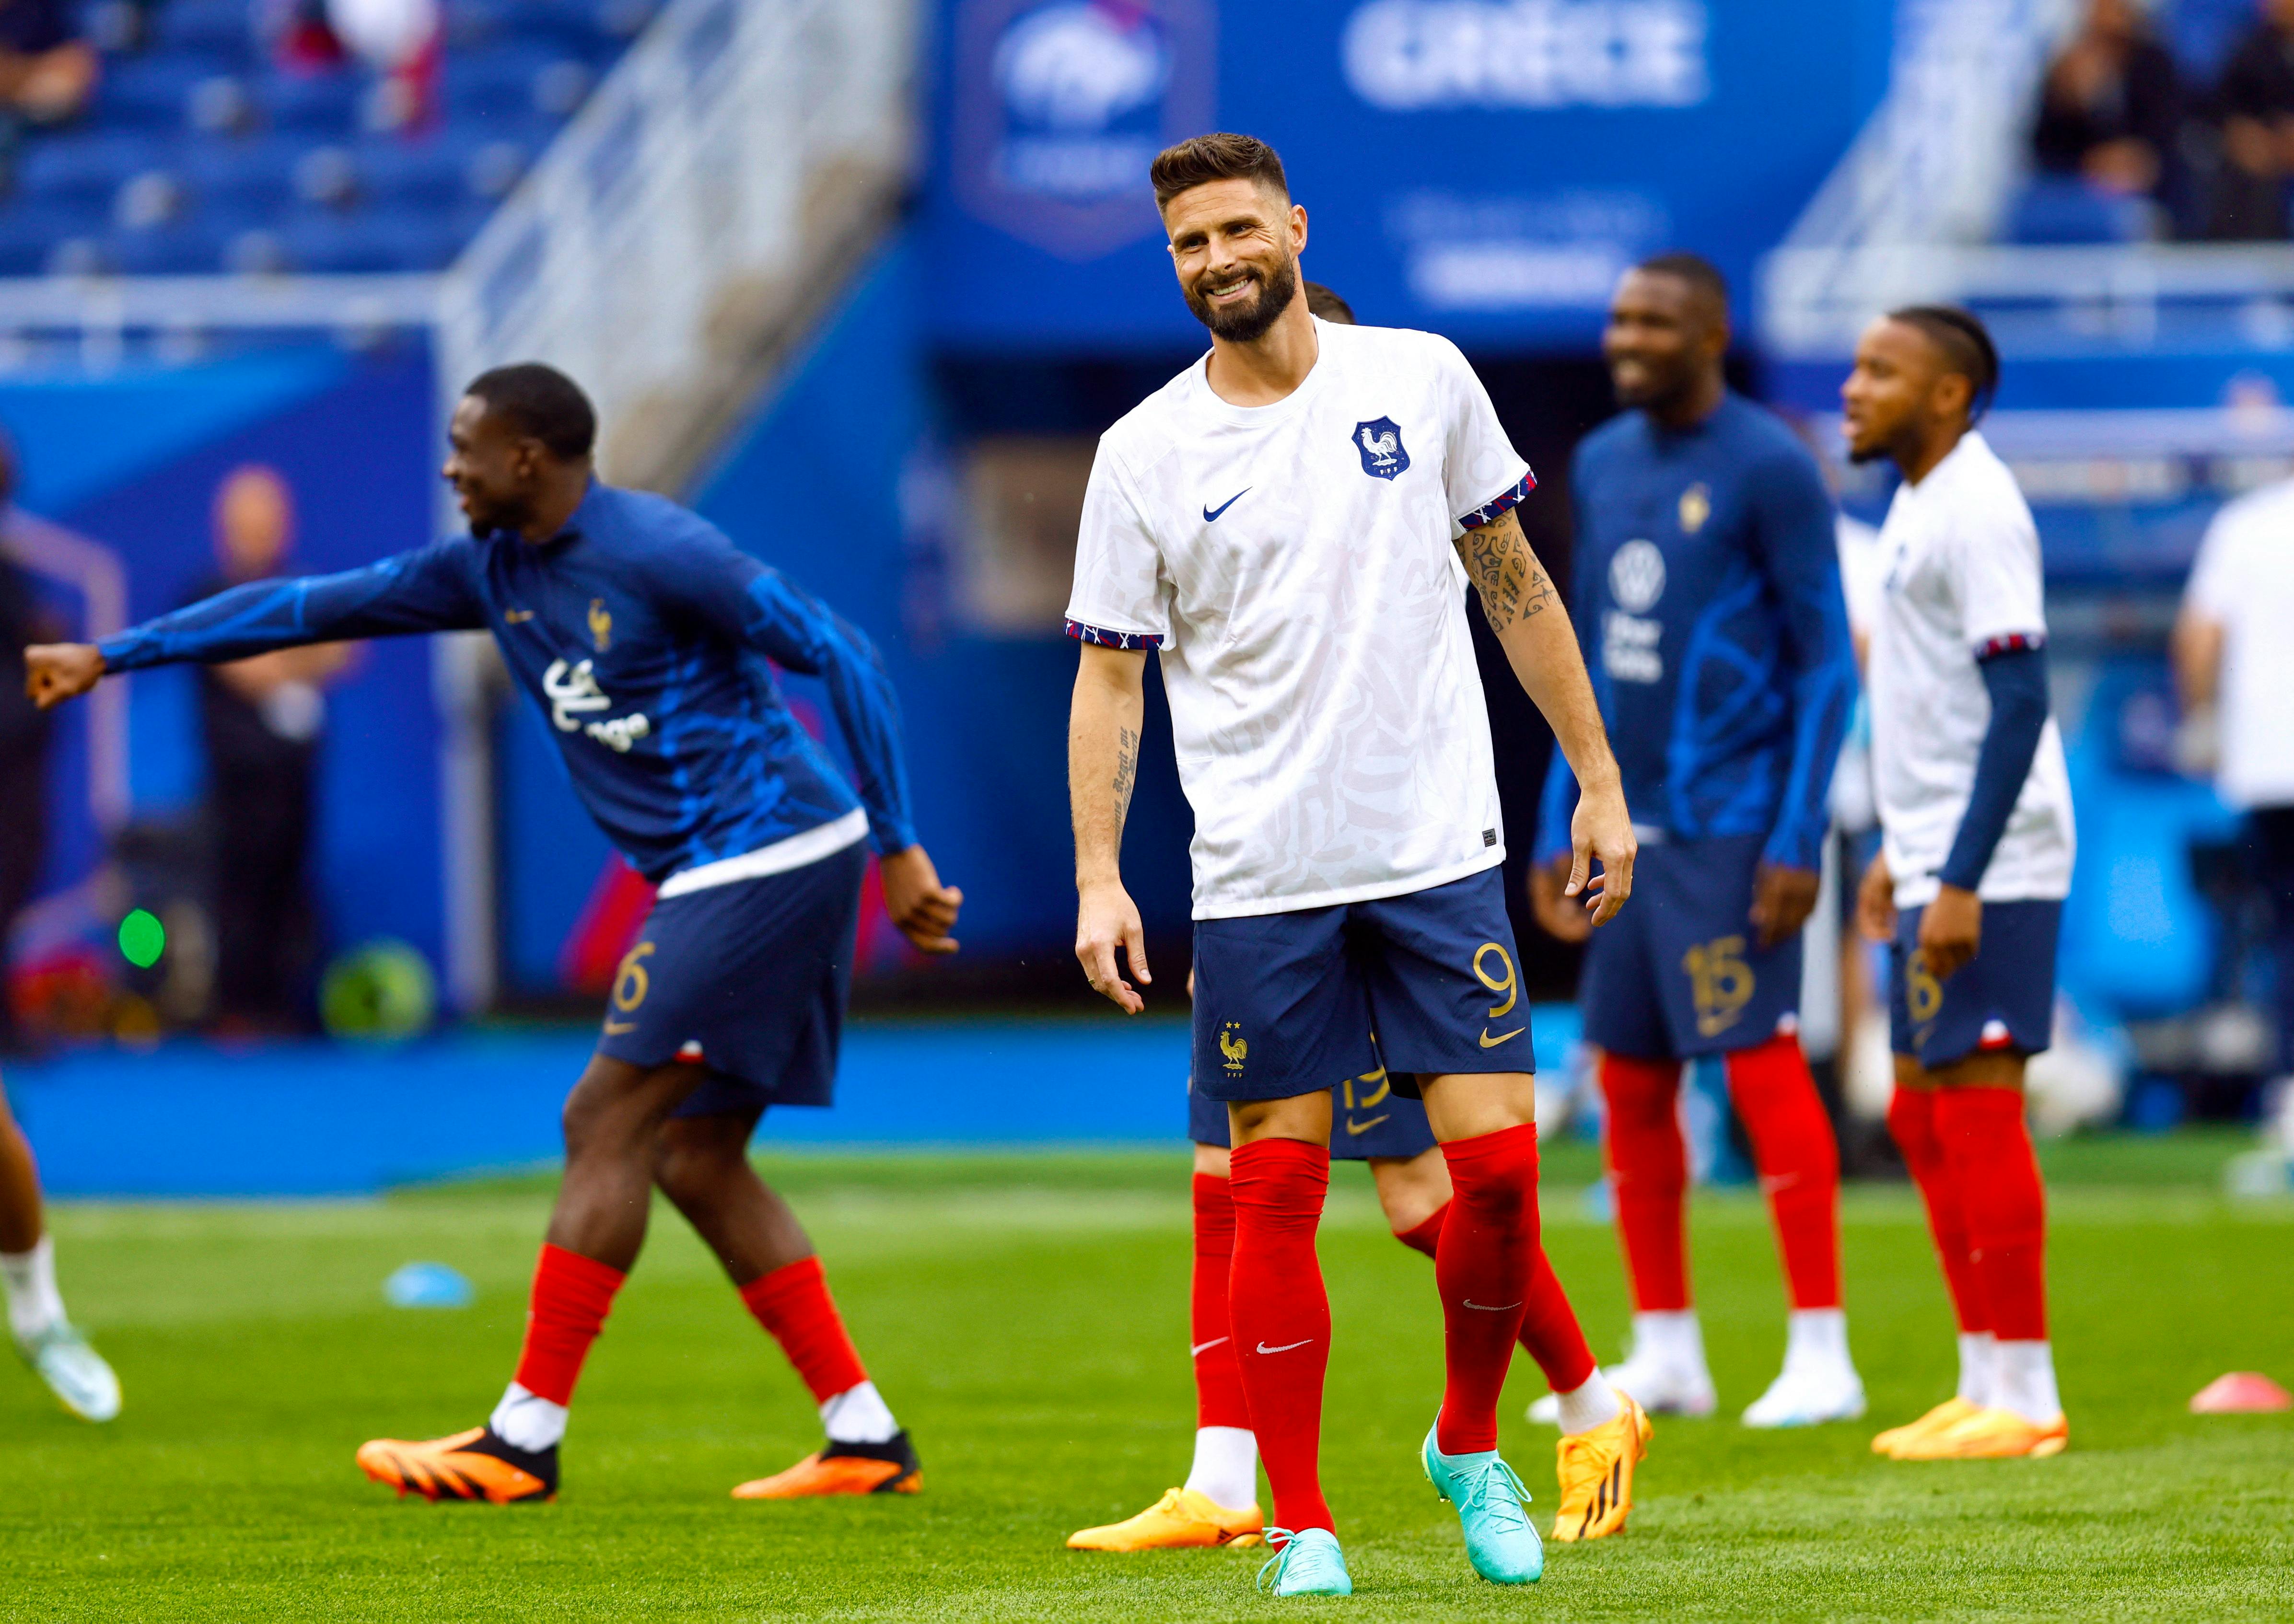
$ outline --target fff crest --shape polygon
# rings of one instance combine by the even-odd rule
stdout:
[[[1393,480],[1411,466],[1409,454],[1403,445],[1399,426],[1387,417],[1357,423],[1352,435],[1365,473],[1374,477]]]

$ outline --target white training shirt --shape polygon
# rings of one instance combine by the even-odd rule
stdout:
[[[1965,812],[1991,709],[1977,662],[1982,654],[2046,641],[2042,566],[2035,523],[2012,474],[1979,434],[1971,431],[1921,483],[1899,487],[1881,531],[1887,571],[1870,646],[1867,691],[1871,709],[1875,781],[1886,853],[1899,907],[1924,906],[1940,889],[1938,879]],[[2060,731],[2050,716],[2020,797],[1978,889],[1983,900],[2062,899],[2068,892],[2076,846],[2072,808]]]
[[[1207,383],[1208,355],[1133,410],[1102,436],[1086,496],[1068,622],[1070,635],[1107,645],[1159,648],[1181,779],[1194,812],[1193,895],[1196,919],[1291,911],[1427,889],[1498,865],[1505,856],[1489,727],[1464,606],[1467,578],[1452,540],[1510,508],[1534,483],[1475,374],[1451,342],[1424,332],[1316,321],[1319,359],[1296,392],[1271,406],[1244,408],[1222,401]]]
[[[2202,542],[2186,590],[2189,607],[2200,617],[2220,624],[2225,633],[2219,686],[2220,758],[2217,782],[2225,799],[2242,808],[2294,804],[2294,725],[2290,725],[2290,696],[2294,696],[2294,480],[2260,489],[2226,506],[2214,519]]]

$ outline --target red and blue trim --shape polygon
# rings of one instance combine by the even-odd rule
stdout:
[[[1974,659],[1980,662],[2006,654],[2042,649],[2046,646],[2046,637],[2045,632],[2014,632],[1992,637],[1978,645],[1974,651]]]
[[[1514,487],[1459,519],[1463,529],[1474,530],[1489,524],[1517,506],[1537,486],[1533,472],[1528,472]]]
[[[1102,646],[1132,652],[1159,648],[1165,641],[1163,635],[1119,631],[1094,627],[1069,618],[1064,623],[1065,636],[1079,641]]]

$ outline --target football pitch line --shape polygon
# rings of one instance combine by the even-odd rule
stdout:
[[[1871,1424],[1763,1435],[1726,1419],[1773,1374],[1783,1336],[1777,1269],[1758,1200],[1738,1194],[1701,1198],[1694,1219],[1697,1283],[1724,1418],[1659,1424],[1631,1529],[1612,1542],[1555,1549],[1542,1585],[1513,1594],[1476,1581],[1411,1458],[1440,1390],[1439,1319],[1424,1261],[1387,1239],[1360,1169],[1339,1169],[1322,1250],[1337,1317],[1324,1447],[1329,1485],[1358,1587],[1351,1602],[1278,1604],[1252,1595],[1248,1553],[1086,1556],[1060,1548],[1069,1529],[1134,1512],[1183,1474],[1192,1419],[1186,1358],[1184,1157],[1141,1152],[772,1156],[767,1165],[810,1224],[865,1356],[923,1454],[925,1493],[899,1500],[744,1505],[726,1490],[816,1447],[809,1403],[688,1233],[665,1211],[582,1383],[557,1506],[508,1510],[398,1502],[357,1476],[350,1450],[373,1433],[422,1436],[475,1423],[507,1376],[549,1187],[545,1177],[439,1187],[363,1203],[62,1206],[55,1219],[66,1293],[124,1376],[127,1413],[103,1430],[62,1417],[26,1376],[0,1376],[0,1547],[10,1554],[0,1619],[1228,1619],[1334,1608],[1358,1618],[2287,1617],[2294,1596],[2294,1417],[2192,1417],[2187,1395],[2225,1368],[2294,1372],[2294,1203],[2227,1204],[2212,1184],[2230,1142],[2197,1138],[2052,1146],[2055,1322],[2073,1448],[2055,1461],[1903,1466],[1870,1457],[1868,1433],[1940,1397],[1951,1376],[1950,1325],[1913,1199],[1900,1186],[1851,1189],[1844,1236],[1852,1343],[1874,1401]],[[1549,1244],[1600,1352],[1616,1352],[1626,1313],[1613,1238],[1583,1203],[1587,1153],[1556,1146],[1547,1200]],[[390,1311],[379,1296],[383,1276],[415,1258],[451,1263],[479,1288],[465,1311]],[[1552,1437],[1518,1418],[1540,1384],[1525,1368],[1508,1393],[1504,1445],[1550,1515]]]

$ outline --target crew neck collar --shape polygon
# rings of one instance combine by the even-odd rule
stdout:
[[[1281,400],[1261,406],[1241,406],[1225,401],[1208,383],[1208,368],[1215,351],[1207,350],[1190,370],[1191,390],[1198,404],[1212,415],[1239,426],[1263,426],[1281,422],[1305,408],[1320,389],[1330,363],[1330,324],[1311,315],[1316,337],[1316,355],[1314,364],[1297,387]]]

